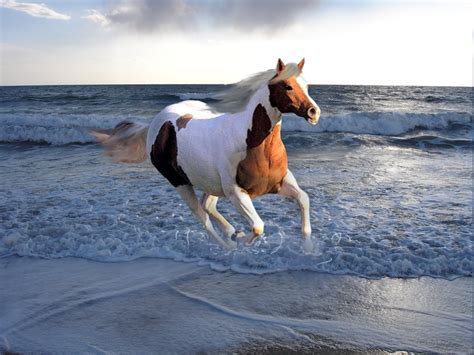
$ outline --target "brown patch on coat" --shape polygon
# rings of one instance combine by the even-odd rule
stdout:
[[[290,77],[289,79],[270,84],[268,85],[270,93],[269,99],[272,106],[277,108],[280,112],[285,113],[292,112],[302,117],[307,117],[307,112],[309,108],[313,107],[312,103],[308,99],[306,94],[297,82],[295,77]]]
[[[272,127],[272,123],[263,105],[259,104],[255,109],[253,114],[252,121],[252,127],[248,131],[246,141],[247,145],[247,149],[256,147],[262,143],[265,138],[269,135]]]
[[[190,181],[182,169],[177,162],[177,155],[178,151],[175,127],[170,121],[166,121],[161,127],[152,147],[150,155],[152,163],[163,176],[175,187],[182,185],[190,184]]]
[[[186,128],[187,123],[193,118],[193,115],[188,113],[187,114],[180,116],[176,121],[176,126],[178,127],[178,131],[183,128]]]
[[[247,137],[247,155],[239,164],[237,168],[236,180],[238,185],[246,191],[252,198],[269,193],[276,193],[280,189],[282,181],[286,174],[288,165],[286,151],[280,135],[281,124],[272,128],[272,123],[264,107],[260,103],[253,112],[252,128],[248,130]]]

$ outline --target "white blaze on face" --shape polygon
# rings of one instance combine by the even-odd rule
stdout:
[[[315,119],[311,123],[316,124],[319,119],[321,112],[320,108],[319,107],[309,94],[308,89],[308,85],[305,79],[304,79],[301,75],[296,78],[296,80],[298,84],[302,89],[305,93],[307,97],[310,102],[315,108],[317,113],[316,114]]]

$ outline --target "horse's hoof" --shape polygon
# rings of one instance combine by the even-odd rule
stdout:
[[[237,231],[233,233],[230,239],[235,242],[237,241],[237,239],[243,238],[245,235],[246,234],[242,231]]]
[[[257,240],[260,235],[256,235],[254,234],[247,238],[246,242],[245,240],[245,245],[248,246],[254,245],[252,244]]]
[[[314,249],[314,245],[310,237],[304,239],[302,246],[305,253],[305,254],[309,254],[313,253]]]

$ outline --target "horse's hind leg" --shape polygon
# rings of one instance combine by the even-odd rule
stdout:
[[[252,229],[252,232],[245,236],[246,244],[252,244],[257,238],[263,234],[264,230],[264,224],[254,207],[251,199],[249,195],[240,188],[239,186],[235,185],[226,195],[237,209],[243,217],[244,216],[249,223]]]
[[[278,192],[278,194],[288,197],[297,201],[300,207],[301,213],[301,225],[303,238],[304,240],[303,247],[306,252],[311,252],[314,248],[311,238],[310,211],[310,205],[308,196],[299,186],[296,180],[290,170],[288,170],[286,175]]]
[[[197,198],[194,190],[191,185],[181,185],[175,188],[182,198],[187,204],[191,210],[197,218],[203,225],[207,232],[209,236],[213,239],[221,246],[227,249],[230,249],[234,247],[230,243],[226,243],[218,234],[215,230],[210,219],[208,214],[202,207],[199,202]]]
[[[235,235],[235,228],[218,212],[216,207],[217,205],[218,197],[216,196],[205,193],[202,199],[201,204],[203,208],[209,215],[213,217],[225,233],[226,237],[231,238]]]

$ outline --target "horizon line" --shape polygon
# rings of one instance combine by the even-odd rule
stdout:
[[[7,87],[31,87],[54,86],[151,86],[158,85],[163,86],[170,85],[168,86],[189,85],[189,86],[196,85],[231,85],[235,83],[166,83],[100,83],[86,84],[82,83],[74,84],[5,84],[0,84],[0,88]],[[439,84],[435,85],[421,84],[326,84],[328,83],[320,84],[315,84],[311,83],[307,85],[314,86],[386,86],[384,87],[393,86],[418,87],[449,87],[472,88],[474,85],[451,85]]]

